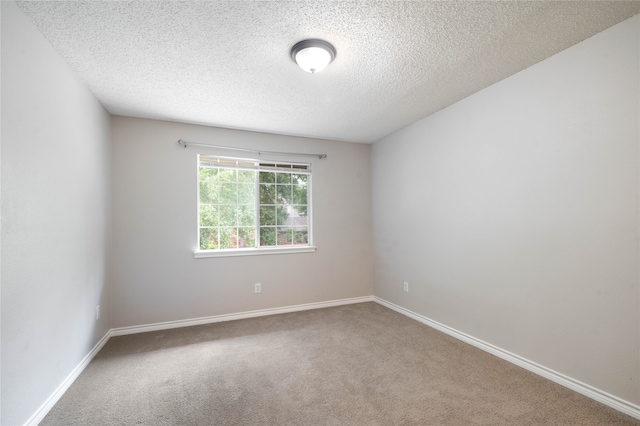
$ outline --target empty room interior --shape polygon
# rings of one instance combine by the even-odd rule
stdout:
[[[440,1],[286,2],[1,1],[1,425],[77,424],[640,424],[640,1]]]

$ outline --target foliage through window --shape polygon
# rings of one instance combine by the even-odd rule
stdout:
[[[241,249],[245,248],[310,246],[309,218],[311,173],[309,164],[272,162],[214,157],[198,155],[199,182],[198,189],[198,210],[199,250]]]

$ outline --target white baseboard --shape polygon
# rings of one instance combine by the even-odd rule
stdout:
[[[249,318],[353,304],[373,301],[476,347],[575,391],[635,418],[640,420],[640,406],[636,405],[526,359],[418,314],[380,298],[373,296],[361,297],[267,309],[184,320],[158,323],[139,326],[117,328],[109,330],[105,335],[94,347],[25,424],[29,426],[38,424],[57,402],[111,337],[146,332]]]
[[[25,424],[25,426],[34,426],[39,424],[58,401],[96,355],[102,348],[110,338],[110,331],[108,331],[96,345],[91,350],[76,367],[65,379],[52,394],[31,417]]]
[[[562,374],[522,357],[471,336],[392,303],[374,296],[374,301],[393,310],[453,337],[505,360],[559,384],[635,418],[640,420],[640,406],[636,405],[589,385]]]
[[[352,304],[375,301],[373,296],[360,297],[313,303],[266,309],[243,312],[239,313],[227,314],[183,320],[171,321],[151,324],[136,326],[117,328],[111,330],[111,336],[118,336],[184,327],[228,321],[272,315],[338,306]]]

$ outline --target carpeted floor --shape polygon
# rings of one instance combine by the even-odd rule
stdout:
[[[374,303],[338,307],[111,338],[105,346],[46,417],[40,425],[408,425],[640,425],[639,421]]]

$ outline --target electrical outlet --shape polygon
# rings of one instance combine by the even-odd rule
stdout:
[[[261,283],[255,283],[254,288],[254,292],[257,293],[261,293]]]
[[[100,316],[100,305],[97,305],[96,308],[96,320],[99,320]]]
[[[404,282],[404,292],[409,292],[409,286],[408,282]]]

